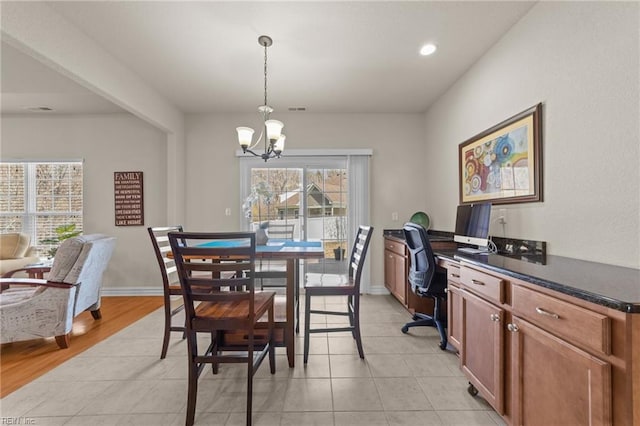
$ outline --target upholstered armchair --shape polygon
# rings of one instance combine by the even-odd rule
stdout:
[[[10,271],[22,268],[26,265],[32,263],[36,263],[39,259],[35,251],[35,247],[30,245],[30,235],[25,233],[16,232],[0,234],[0,276]]]
[[[54,258],[52,266],[45,279],[17,278],[0,278],[1,287],[5,290],[0,293],[0,343],[5,343],[54,336],[59,346],[64,349],[69,346],[73,320],[79,314],[88,310],[96,320],[101,318],[100,307],[100,295],[103,275],[112,253],[115,243],[115,238],[97,234],[73,237],[62,242]],[[28,271],[28,268],[15,271]]]

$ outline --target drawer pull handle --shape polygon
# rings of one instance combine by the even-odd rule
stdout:
[[[519,330],[518,326],[515,324],[511,323],[507,325],[507,329],[511,332],[518,332]]]
[[[490,315],[490,319],[495,322],[499,322],[500,321],[500,317],[499,315],[494,313]]]
[[[548,316],[553,318],[558,319],[560,318],[558,314],[544,310],[543,308],[537,307],[535,309],[537,313],[543,315]]]
[[[485,285],[485,283],[481,281],[474,279],[472,279],[472,283],[478,285]]]
[[[451,276],[455,278],[460,278],[460,276],[461,275],[457,274],[452,273]]]

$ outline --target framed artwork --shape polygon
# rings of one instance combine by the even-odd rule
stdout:
[[[542,104],[538,104],[459,144],[459,191],[461,204],[488,202],[495,204],[501,204],[542,201],[541,117]]]

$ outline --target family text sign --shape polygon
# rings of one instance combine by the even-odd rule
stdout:
[[[143,172],[139,171],[133,172],[114,172],[115,219],[115,226],[144,226],[143,188]]]

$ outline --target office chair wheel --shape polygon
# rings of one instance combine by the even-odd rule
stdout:
[[[477,396],[478,392],[478,390],[473,384],[469,383],[467,390],[470,395],[474,397]]]
[[[402,333],[404,333],[404,334],[408,333],[409,329],[409,327],[405,325],[405,327],[404,325],[401,329]]]

